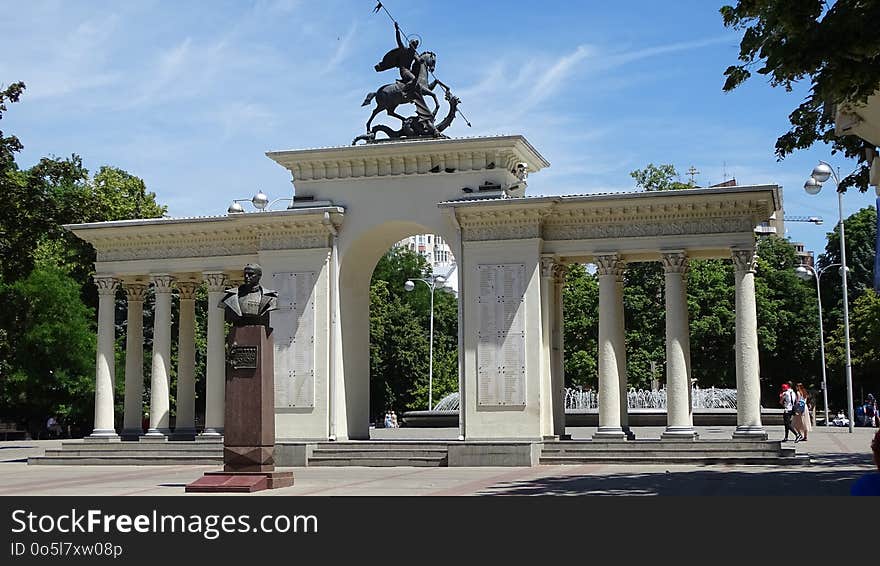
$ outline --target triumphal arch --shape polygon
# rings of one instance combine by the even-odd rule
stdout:
[[[275,389],[276,437],[285,440],[365,439],[369,437],[369,281],[376,262],[394,243],[412,234],[435,233],[449,242],[459,262],[461,437],[466,440],[518,439],[539,440],[564,435],[562,288],[567,263],[595,262],[599,279],[599,426],[596,439],[627,438],[626,387],[622,275],[629,262],[660,261],[665,269],[668,417],[665,439],[693,439],[688,320],[686,298],[688,260],[726,257],[736,266],[737,437],[767,438],[761,422],[755,293],[755,227],[780,209],[779,188],[773,185],[565,196],[525,196],[527,177],[550,165],[521,135],[465,139],[405,140],[345,147],[270,152],[267,156],[290,171],[295,182],[294,203],[288,210],[187,218],[168,218],[75,225],[67,227],[97,249],[95,281],[100,291],[94,439],[118,436],[113,410],[114,355],[113,310],[118,286],[124,289],[128,304],[123,437],[137,438],[141,430],[143,383],[143,298],[148,285],[155,289],[149,436],[194,435],[194,308],[196,287],[206,285],[208,306],[205,435],[222,435],[225,366],[223,312],[218,306],[224,290],[239,278],[243,264],[262,264],[265,285],[278,289],[280,309],[272,314],[276,348]],[[170,429],[171,300],[175,291],[180,299],[179,365],[175,431]]]
[[[262,265],[264,286],[279,290],[279,309],[271,313],[275,347],[274,394],[276,442],[337,442],[369,438],[369,283],[376,262],[394,243],[414,234],[439,234],[452,248],[459,270],[459,440],[466,442],[541,442],[565,435],[562,294],[567,264],[588,262],[597,265],[599,284],[599,424],[593,440],[625,443],[631,437],[626,406],[627,376],[623,303],[623,272],[633,262],[661,262],[665,271],[667,425],[662,439],[694,442],[688,317],[686,295],[689,260],[726,257],[736,265],[736,313],[737,439],[767,439],[761,420],[755,287],[755,227],[781,209],[779,187],[770,185],[605,194],[526,196],[527,179],[550,165],[522,135],[450,139],[443,133],[461,112],[459,99],[434,74],[438,58],[430,51],[419,53],[418,41],[403,42],[398,29],[397,44],[375,68],[377,72],[398,69],[401,78],[367,94],[364,106],[376,105],[363,133],[349,146],[269,152],[267,156],[290,172],[295,191],[287,210],[71,225],[66,227],[98,250],[94,279],[99,291],[95,424],[91,442],[130,439],[161,442],[168,438],[218,439],[224,430],[225,329],[220,300],[248,262]],[[195,302],[201,285],[207,287],[207,349],[204,430],[195,430]],[[114,420],[114,306],[122,290],[128,302],[123,422]],[[147,433],[143,434],[144,357],[143,304],[149,286],[155,294]],[[177,389],[171,430],[172,294],[179,299]],[[371,122],[382,111],[401,120],[399,129]],[[433,90],[444,89],[445,118],[434,121],[442,104]],[[415,115],[400,116],[397,107],[414,104]]]

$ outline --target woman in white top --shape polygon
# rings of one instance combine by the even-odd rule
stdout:
[[[793,429],[802,436],[802,441],[806,441],[808,437],[808,433],[812,430],[811,415],[811,408],[807,391],[802,383],[798,383],[795,388],[796,397],[795,398],[795,406],[800,400],[804,401],[804,410],[801,414],[794,410],[792,421]]]

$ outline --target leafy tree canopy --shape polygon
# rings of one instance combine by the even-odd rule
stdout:
[[[656,191],[673,190],[693,188],[693,184],[676,181],[679,175],[673,164],[663,164],[656,166],[651,162],[643,169],[633,171],[629,174],[636,182],[637,186],[647,191]]]
[[[732,91],[750,78],[755,67],[758,74],[768,76],[771,86],[781,86],[790,92],[796,83],[809,78],[810,86],[809,96],[789,115],[791,129],[777,139],[776,154],[781,159],[799,149],[807,148],[818,142],[831,143],[833,152],[842,151],[847,157],[859,159],[861,167],[841,181],[841,191],[853,185],[863,191],[868,189],[868,165],[863,150],[868,143],[854,136],[836,137],[834,133],[834,116],[829,106],[845,102],[864,103],[880,86],[880,36],[875,28],[880,16],[880,3],[876,0],[838,0],[832,3],[821,0],[739,0],[735,6],[725,5],[720,10],[725,27],[743,31],[739,56],[741,64],[729,66],[725,72],[724,91]]]

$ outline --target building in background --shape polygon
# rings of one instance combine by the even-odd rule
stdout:
[[[395,246],[411,250],[423,256],[431,267],[434,275],[442,275],[447,281],[446,286],[458,293],[457,268],[455,259],[449,246],[441,236],[430,234],[422,234],[409,237],[399,242]]]

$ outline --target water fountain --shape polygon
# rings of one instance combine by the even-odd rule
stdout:
[[[707,388],[693,387],[691,395],[695,424],[736,424],[736,389],[711,387]],[[631,424],[665,425],[667,402],[666,388],[655,390],[630,388],[627,394],[627,405]],[[597,391],[590,389],[566,388],[565,395],[566,422],[570,426],[595,426],[598,421],[598,398]],[[450,427],[458,425],[459,393],[454,391],[437,402],[431,411],[413,411],[405,413],[404,418],[408,426]]]

